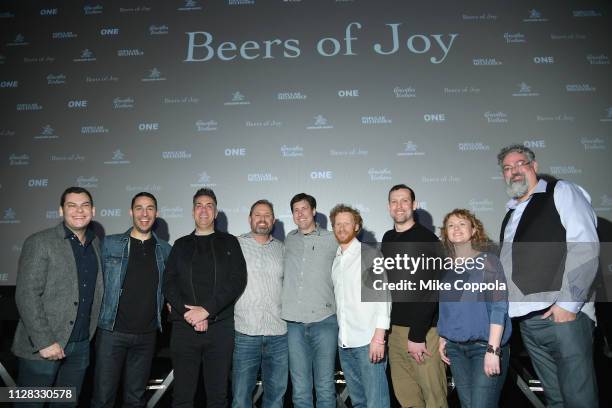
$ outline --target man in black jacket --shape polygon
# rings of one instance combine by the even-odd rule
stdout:
[[[193,198],[193,215],[195,222],[195,231],[175,241],[167,262],[164,284],[164,293],[171,306],[170,317],[173,323],[170,347],[174,371],[173,407],[192,407],[199,374],[200,364],[203,363],[204,383],[208,407],[227,407],[227,391],[234,341],[234,303],[246,286],[246,264],[238,240],[232,235],[214,229],[214,221],[218,213],[216,196],[211,189],[204,188],[197,191]]]

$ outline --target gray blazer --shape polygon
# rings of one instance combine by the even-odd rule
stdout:
[[[56,342],[65,347],[69,339],[77,314],[79,296],[77,267],[70,241],[66,239],[63,222],[55,227],[38,232],[28,237],[24,243],[18,265],[15,299],[20,316],[12,348],[13,353],[19,357],[35,360],[43,360],[38,351],[51,345]],[[103,277],[100,259],[100,243],[97,237],[92,242],[98,262],[98,270],[89,330],[91,341],[97,325],[103,292]]]

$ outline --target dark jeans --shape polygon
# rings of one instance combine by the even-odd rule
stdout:
[[[489,377],[484,373],[484,359],[488,343],[484,342],[456,343],[447,340],[446,351],[451,363],[450,367],[462,407],[467,408],[486,408],[497,407],[508,369],[510,349],[508,345],[502,346],[502,356],[500,360],[501,375]]]
[[[585,407],[593,408],[598,406],[598,393],[593,361],[593,335],[594,323],[585,313],[579,312],[574,322],[556,323],[549,319],[541,319],[541,315],[537,315],[528,319],[521,321],[520,326],[523,341],[532,361],[536,373],[542,384],[548,407],[570,407],[574,408]]]
[[[202,364],[207,408],[224,407],[228,406],[228,385],[234,345],[234,319],[228,319],[209,325],[208,332],[198,332],[183,322],[175,322],[173,325],[170,345],[174,374],[172,407],[193,407],[195,393],[196,393],[200,367]]]
[[[146,403],[144,397],[145,389],[149,379],[151,365],[155,350],[156,332],[141,334],[133,334],[97,329],[94,391],[92,402],[92,407],[114,407],[122,372],[124,376],[123,389],[123,407],[144,407]]]
[[[89,340],[77,342],[69,342],[64,349],[65,359],[52,361],[48,360],[30,360],[19,357],[19,370],[17,383],[19,387],[76,387],[76,392],[77,402],[69,403],[61,403],[53,404],[54,407],[73,407],[77,406],[79,396],[85,373],[89,364]],[[42,407],[44,403],[33,403],[17,403],[16,407],[21,408]]]

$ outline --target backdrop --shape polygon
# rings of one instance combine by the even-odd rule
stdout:
[[[236,234],[248,231],[247,213],[252,201],[268,197],[275,205],[279,222],[275,234],[282,237],[293,228],[288,200],[302,190],[316,196],[322,215],[341,201],[361,209],[370,239],[379,239],[391,225],[386,206],[387,191],[395,183],[406,183],[415,188],[422,222],[437,229],[444,214],[457,206],[474,210],[493,237],[497,237],[506,199],[496,156],[500,146],[521,142],[535,151],[542,172],[579,183],[589,192],[599,217],[610,218],[612,209],[612,165],[609,152],[612,123],[611,17],[609,1],[370,1],[297,0],[125,1],[3,1],[0,5],[0,260],[0,284],[13,285],[20,249],[25,236],[59,222],[59,195],[69,185],[85,186],[93,193],[99,226],[106,234],[121,232],[130,226],[129,205],[132,195],[144,189],[158,196],[162,235],[172,241],[192,230],[191,197],[198,187],[213,187],[219,199],[220,227]]]

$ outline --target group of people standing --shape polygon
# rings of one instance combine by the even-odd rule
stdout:
[[[106,236],[101,244],[89,226],[95,211],[91,194],[81,187],[66,188],[60,199],[61,224],[34,234],[25,241],[19,263],[16,296],[20,317],[12,350],[19,358],[18,386],[70,386],[80,390],[89,361],[89,344],[97,331],[93,407],[114,407],[122,376],[124,406],[144,406],[144,392],[148,380],[163,309],[167,307],[172,325],[170,348],[174,373],[172,405],[176,407],[193,406],[202,367],[207,407],[227,407],[230,381],[233,407],[251,407],[257,379],[261,372],[264,407],[283,407],[288,381],[291,377],[293,407],[336,407],[334,372],[338,354],[353,407],[387,407],[391,404],[386,369],[389,362],[393,392],[402,407],[447,407],[446,363],[450,368],[463,407],[496,407],[508,370],[511,317],[519,320],[522,337],[550,406],[596,407],[598,399],[592,356],[592,333],[595,319],[590,289],[597,269],[598,251],[595,214],[584,189],[567,181],[546,181],[538,177],[534,152],[520,144],[503,148],[498,157],[510,199],[501,231],[500,252],[492,250],[481,222],[469,210],[455,209],[444,217],[440,239],[414,217],[418,206],[414,190],[403,183],[393,186],[388,193],[388,210],[395,226],[384,234],[380,248],[362,244],[358,238],[364,224],[360,212],[349,205],[337,204],[330,213],[331,232],[316,223],[316,198],[304,193],[297,194],[289,201],[296,228],[282,242],[272,236],[275,220],[273,203],[262,199],[252,204],[248,218],[250,232],[237,237],[215,229],[217,198],[212,189],[198,189],[193,198],[194,232],[175,241],[172,247],[152,232],[157,214],[157,198],[146,192],[135,194],[131,204],[132,227],[122,234]],[[446,269],[424,267],[410,273],[411,280],[474,283],[504,282],[508,290],[480,293],[459,290],[371,293],[372,260],[377,257],[449,257],[456,260],[479,260],[482,267]],[[381,275],[390,284],[404,277],[390,269]],[[553,243],[546,257],[537,243]]]

